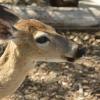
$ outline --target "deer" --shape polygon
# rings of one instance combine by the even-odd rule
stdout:
[[[0,17],[0,100],[1,100],[6,97],[9,96],[16,91],[23,81],[30,70],[35,67],[34,65],[35,63],[40,61],[51,62],[67,62],[73,60],[71,59],[75,59],[77,51],[78,51],[78,45],[69,40],[56,32],[56,31],[53,27],[35,19],[20,19],[16,17],[15,18],[15,20],[13,18],[13,22],[10,18],[15,16],[14,14],[13,14],[14,16],[10,15],[11,14],[13,13],[9,11],[10,10],[4,10],[8,8],[6,8],[2,6],[3,10],[3,12],[0,12],[0,14],[5,12],[6,13],[8,14],[9,13],[10,17],[4,16]],[[16,20],[17,18],[17,22]]]

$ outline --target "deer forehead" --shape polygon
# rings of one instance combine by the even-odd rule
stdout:
[[[20,20],[14,25],[17,29],[22,30],[29,32],[31,31],[29,30],[32,30],[37,31],[35,30],[39,31],[50,32],[55,32],[55,29],[52,27],[37,20],[33,19],[30,19],[26,20]]]

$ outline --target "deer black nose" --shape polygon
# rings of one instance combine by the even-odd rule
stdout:
[[[76,59],[77,59],[85,55],[86,53],[86,49],[87,51],[86,47],[80,46],[79,46],[76,53]]]

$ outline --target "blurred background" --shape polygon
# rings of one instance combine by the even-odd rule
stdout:
[[[8,100],[100,100],[100,0],[0,0],[0,4],[1,4],[11,9],[15,13],[22,19],[34,18],[52,26],[56,29],[58,33],[65,36],[72,41],[83,47],[83,52],[85,49],[85,52],[84,56],[73,63],[53,63],[39,62],[27,76],[25,80],[18,90],[10,97],[8,97]]]

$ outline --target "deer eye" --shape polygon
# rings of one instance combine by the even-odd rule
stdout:
[[[4,52],[6,47],[2,45],[0,45],[0,57]]]
[[[37,43],[42,44],[48,42],[50,40],[45,36],[40,36],[42,37],[38,37],[36,40]]]

